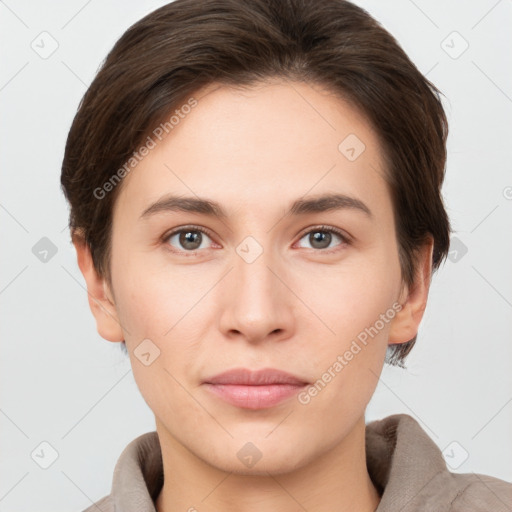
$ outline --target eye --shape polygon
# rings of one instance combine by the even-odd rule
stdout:
[[[199,226],[186,226],[174,230],[162,237],[162,241],[172,247],[173,252],[188,252],[193,254],[195,251],[208,248],[205,238],[211,240],[207,230]],[[350,244],[350,238],[341,231],[335,228],[326,226],[321,226],[311,229],[302,236],[301,240],[306,238],[311,245],[310,248],[320,250],[326,253],[334,252],[339,249],[327,251],[333,239],[338,238],[342,242],[337,246],[345,246]]]
[[[306,238],[311,245],[311,247],[309,248],[321,250],[324,252],[335,252],[333,251],[325,251],[329,246],[333,240],[333,234],[343,242],[338,246],[344,246],[349,244],[350,242],[349,238],[336,228],[324,226],[320,226],[306,232],[302,237],[301,240]]]
[[[205,238],[211,239],[205,229],[198,226],[186,226],[172,231],[163,237],[162,241],[169,244],[178,252],[192,252],[205,248],[203,242],[205,242]],[[175,244],[179,244],[177,248],[173,243],[173,239]]]

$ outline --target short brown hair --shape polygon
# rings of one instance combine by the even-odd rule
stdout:
[[[214,83],[243,86],[274,78],[297,80],[324,86],[355,107],[371,124],[378,136],[384,157],[386,178],[392,197],[403,283],[410,286],[414,279],[417,251],[429,234],[434,238],[433,272],[447,256],[451,229],[441,194],[445,171],[448,125],[438,89],[421,74],[393,37],[364,9],[344,0],[177,0],[154,11],[130,27],[114,45],[82,99],[68,135],[62,167],[61,184],[70,206],[69,226],[73,237],[79,236],[89,245],[96,270],[110,282],[110,260],[113,205],[122,187],[122,183],[99,200],[96,193],[130,158],[155,126],[161,123],[183,101],[204,86]],[[415,336],[410,342],[389,347],[386,362],[404,367],[403,362],[417,340]]]

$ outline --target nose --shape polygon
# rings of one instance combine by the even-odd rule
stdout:
[[[294,313],[297,309],[294,303],[297,299],[291,290],[292,286],[291,279],[277,253],[270,250],[265,250],[253,261],[242,251],[234,253],[233,268],[226,277],[221,294],[222,306],[221,310],[220,329],[229,338],[243,338],[250,343],[259,343],[266,340],[274,341],[287,339],[293,336],[295,327]],[[254,245],[250,250],[255,250]]]

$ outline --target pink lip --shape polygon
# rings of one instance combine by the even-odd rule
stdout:
[[[231,404],[245,409],[261,409],[274,406],[298,392],[302,387],[307,386],[307,382],[286,372],[273,369],[264,369],[256,371],[241,368],[231,370],[207,379],[203,383],[207,389]]]
[[[231,385],[213,384],[205,383],[204,386],[209,390],[227,402],[238,407],[248,409],[263,409],[271,407],[296,394],[304,385],[277,384],[271,385]]]
[[[247,409],[264,409],[276,405],[294,394],[309,383],[289,373],[269,368],[253,371],[242,368],[236,368],[204,380],[203,385],[210,391],[230,404]]]
[[[252,385],[259,386],[263,385],[280,384],[303,385],[308,383],[308,382],[289,373],[279,370],[270,368],[266,368],[255,371],[243,368],[235,368],[204,380],[205,383],[213,384],[232,385]]]

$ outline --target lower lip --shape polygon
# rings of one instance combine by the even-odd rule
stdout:
[[[262,409],[271,407],[294,395],[307,385],[276,384],[270,385],[228,385],[205,383],[206,388],[227,402],[238,407],[249,409]]]

